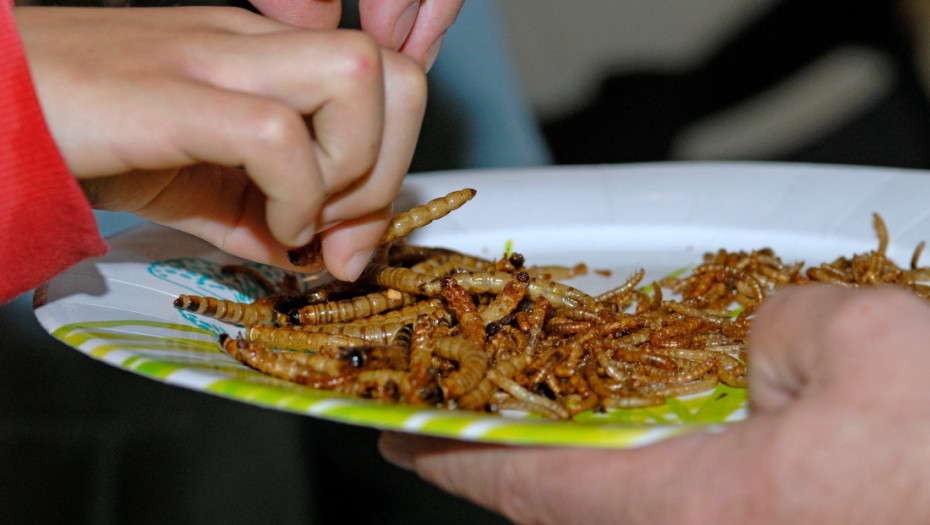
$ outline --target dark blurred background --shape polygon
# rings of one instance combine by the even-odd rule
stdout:
[[[699,159],[781,160],[930,168],[930,115],[925,88],[927,10],[925,0],[845,2],[817,0],[656,0],[649,2],[526,0],[469,0],[430,76],[430,106],[412,172],[567,163],[633,162]],[[0,307],[0,323],[6,335],[0,357],[0,521],[7,523],[272,523],[446,524],[503,523],[503,519],[440,491],[383,461],[375,450],[377,431],[266,410],[168,386],[96,362],[46,335],[31,316],[29,296]],[[100,226],[108,234],[134,223],[131,218],[100,213]],[[347,26],[353,26],[353,7],[347,3]]]
[[[631,162],[698,159],[739,159],[838,163],[923,168],[930,164],[930,118],[924,82],[924,47],[927,31],[925,23],[930,3],[920,0],[907,1],[869,0],[854,3],[828,0],[791,0],[736,3],[723,0],[716,2],[691,2],[694,11],[717,4],[718,17],[708,20],[687,11],[652,26],[672,40],[651,60],[632,60],[626,52],[622,65],[611,67],[610,56],[598,58],[604,66],[584,85],[585,94],[575,98],[580,103],[566,111],[555,105],[543,116],[543,129],[556,162],[563,163]],[[730,17],[735,23],[721,25],[713,23]],[[701,25],[711,38],[701,38]],[[652,20],[642,13],[646,26]]]

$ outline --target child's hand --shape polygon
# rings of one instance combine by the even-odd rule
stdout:
[[[412,158],[425,106],[426,83],[423,70],[407,57],[382,49],[373,38],[359,31],[301,29],[235,8],[199,7],[139,9],[16,8],[15,13],[40,102],[53,135],[67,163],[96,207],[129,212],[196,234],[229,253],[287,267],[285,248],[304,244],[318,231],[327,227],[323,247],[324,261],[336,278],[355,279],[386,226],[392,201]]]

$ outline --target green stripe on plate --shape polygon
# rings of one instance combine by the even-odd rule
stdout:
[[[210,331],[189,324],[175,323],[157,321],[135,320],[128,320],[90,321],[84,321],[66,324],[52,331],[53,336],[63,339],[69,332],[80,329],[119,328],[126,326],[143,326],[168,329],[183,332],[187,332],[198,333],[206,335],[214,335]]]
[[[647,436],[661,433],[668,436],[692,432],[706,427],[694,425],[631,426],[619,425],[595,425],[576,423],[555,424],[547,425],[515,421],[489,428],[474,439],[529,445],[543,443],[549,445],[578,445],[596,447],[614,447],[627,448],[642,444]]]
[[[269,406],[276,406],[285,399],[295,395],[295,393],[275,385],[252,383],[238,379],[231,379],[229,380],[219,380],[207,386],[204,390],[222,396]],[[310,396],[306,397],[310,400]]]
[[[188,351],[195,352],[213,352],[218,350],[215,342],[189,338],[160,335],[137,334],[125,332],[101,331],[101,329],[115,329],[133,326],[148,326],[188,333],[198,333],[213,336],[211,332],[183,324],[132,320],[121,320],[119,321],[82,322],[64,325],[53,331],[52,335],[66,343],[80,349],[88,342],[98,340],[120,340],[120,344],[104,344],[96,347],[89,353],[95,357],[101,358],[112,351],[120,349],[145,348]],[[127,343],[123,341],[138,341],[141,343]]]
[[[171,374],[179,370],[188,369],[190,365],[160,361],[143,360],[139,365],[128,367],[133,370],[146,375],[164,380]]]

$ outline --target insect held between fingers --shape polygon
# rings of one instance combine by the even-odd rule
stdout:
[[[468,188],[451,192],[445,196],[434,199],[423,205],[417,206],[407,211],[395,215],[391,220],[390,225],[381,238],[380,244],[388,243],[445,216],[459,208],[474,197],[477,191],[473,189]]]
[[[384,245],[440,218],[457,209],[470,200],[475,196],[476,190],[467,188],[452,192],[443,197],[436,198],[423,205],[414,207],[406,212],[399,213],[394,215],[387,230],[383,235],[378,244]],[[306,246],[288,251],[288,259],[294,266],[319,266],[322,262],[322,246],[321,237],[318,233]]]

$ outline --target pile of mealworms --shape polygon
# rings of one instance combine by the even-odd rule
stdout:
[[[246,273],[267,290],[267,296],[246,304],[209,297],[180,295],[174,306],[243,327],[240,336],[220,336],[221,348],[244,364],[272,376],[316,388],[383,401],[501,413],[511,411],[567,420],[582,412],[661,405],[669,398],[713,390],[719,383],[745,388],[748,358],[746,344],[753,314],[767,295],[784,285],[822,282],[850,287],[886,283],[907,287],[925,299],[930,297],[929,269],[917,265],[923,242],[915,250],[909,269],[900,268],[885,256],[889,236],[880,215],[873,215],[879,249],[804,269],[803,263],[786,264],[770,249],[705,254],[703,262],[684,274],[644,284],[642,268],[609,292],[594,296],[561,282],[588,269],[584,266],[528,266],[522,255],[510,252],[496,261],[464,254],[450,249],[415,246],[404,241],[407,234],[457,209],[474,196],[474,189],[456,191],[395,216],[373,259],[357,282],[330,281],[309,287],[298,273],[273,284],[255,269],[232,265],[224,271]],[[293,262],[318,260],[319,243],[290,253]]]

